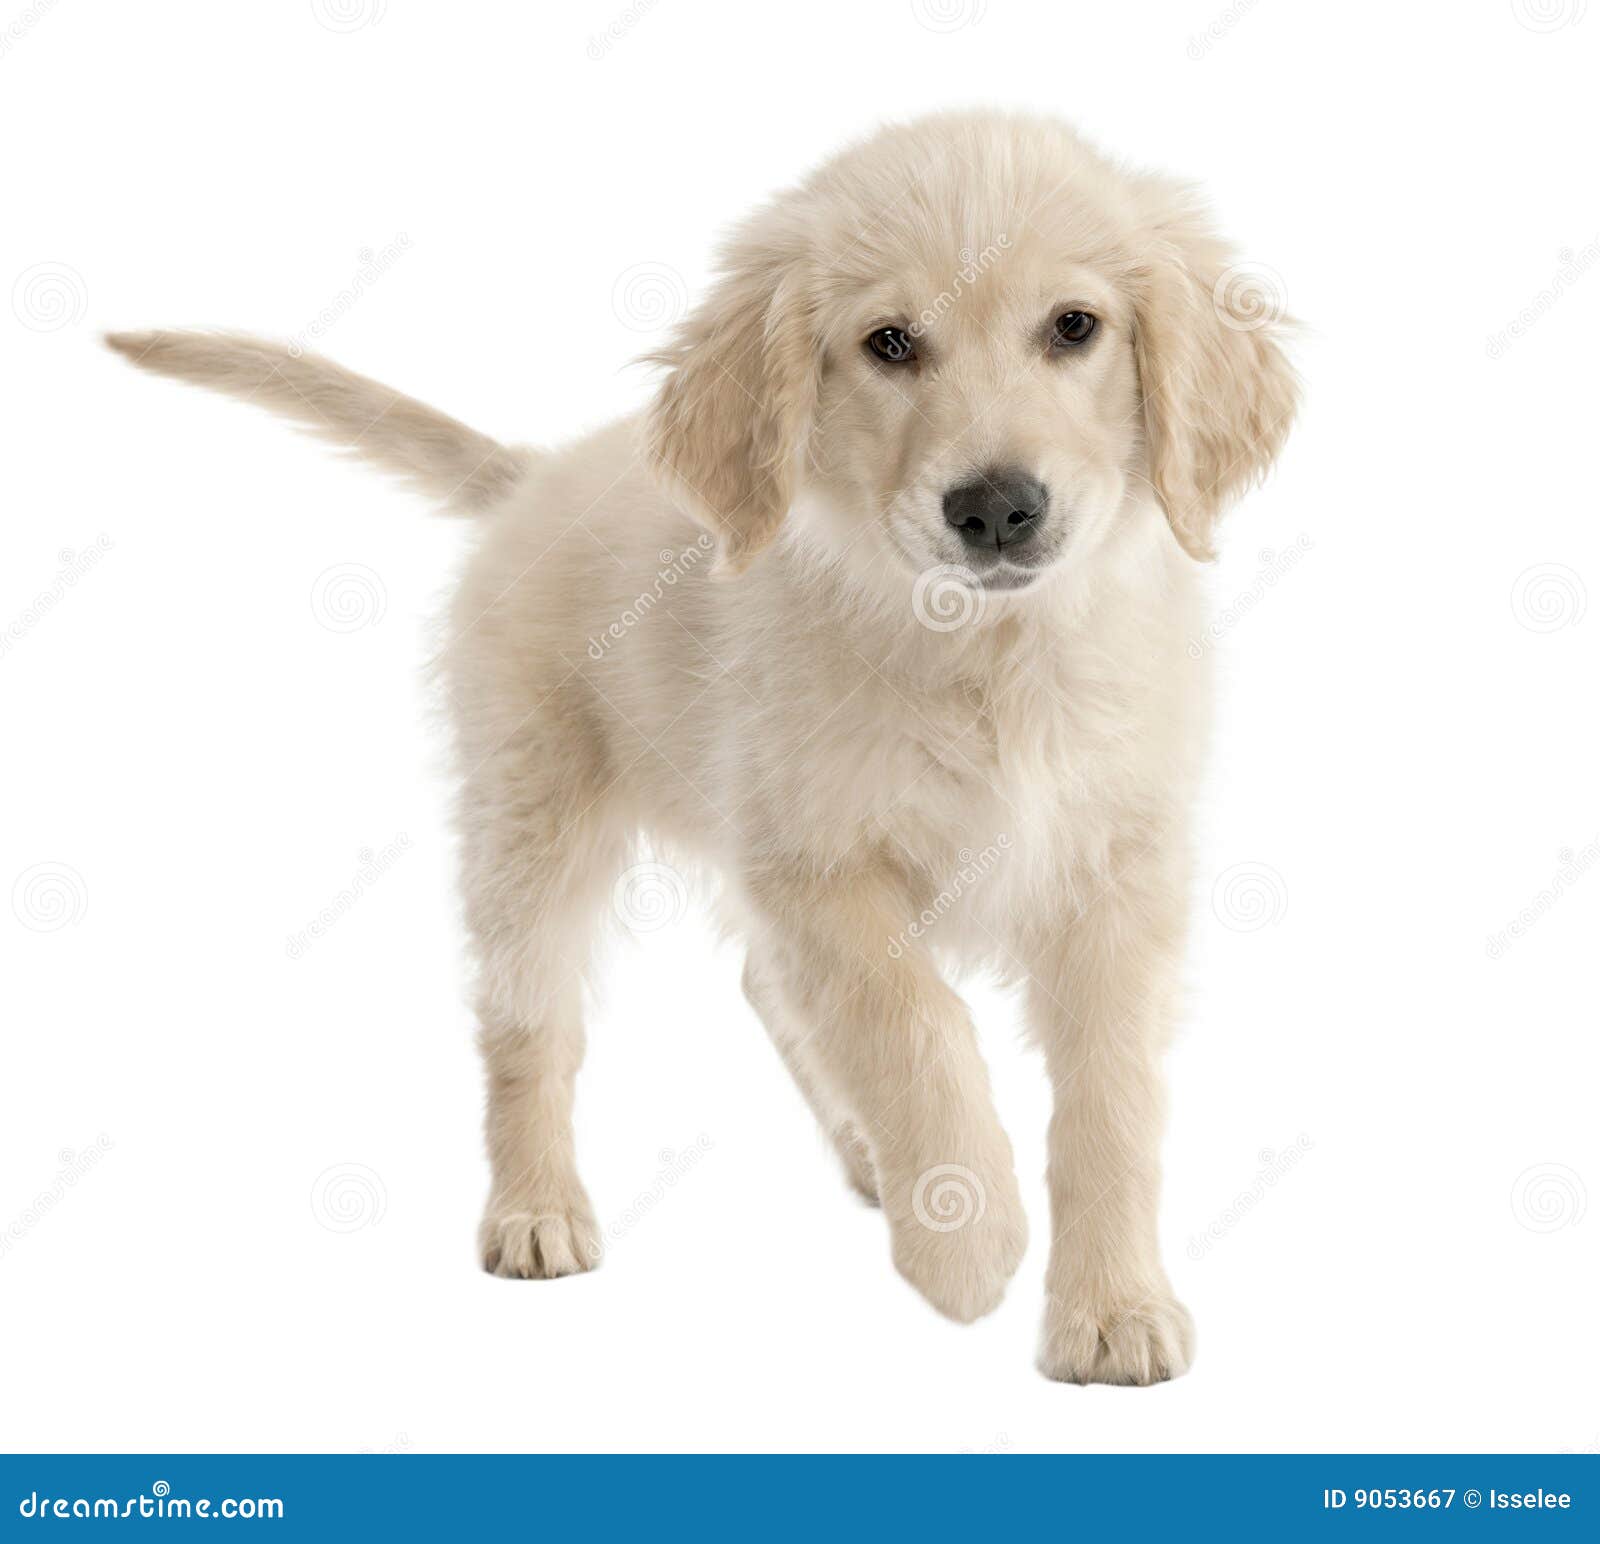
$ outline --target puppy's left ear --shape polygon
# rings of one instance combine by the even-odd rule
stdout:
[[[1283,352],[1282,339],[1291,329],[1276,282],[1238,266],[1185,189],[1153,179],[1143,189],[1152,207],[1144,258],[1139,265],[1135,339],[1150,479],[1178,542],[1196,560],[1213,558],[1212,531],[1217,517],[1250,485],[1265,475],[1284,442],[1299,401],[1299,380]]]
[[[706,299],[679,327],[668,347],[648,357],[672,369],[648,413],[645,430],[646,452],[656,472],[684,508],[719,538],[714,577],[729,577],[743,571],[776,534],[795,494],[796,466],[815,411],[820,366],[797,248],[759,221],[727,248],[721,276]]]

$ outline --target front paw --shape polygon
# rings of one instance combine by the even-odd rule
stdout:
[[[523,1198],[518,1204],[491,1202],[479,1227],[479,1251],[484,1270],[497,1276],[521,1279],[552,1279],[589,1271],[601,1262],[601,1237],[587,1199],[578,1186],[571,1193],[554,1197]]]
[[[996,1308],[1027,1247],[1027,1223],[1010,1163],[990,1163],[981,1171],[954,1163],[935,1164],[882,1189],[882,1200],[890,1219],[893,1258],[897,1269],[938,1311],[962,1323],[971,1322]]]
[[[1047,1376],[1060,1381],[1144,1386],[1182,1376],[1192,1361],[1194,1337],[1192,1319],[1164,1283],[1143,1292],[1136,1289],[1094,1293],[1080,1287],[1049,1295],[1038,1365]]]

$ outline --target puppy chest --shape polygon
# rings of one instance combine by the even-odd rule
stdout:
[[[1057,723],[1038,733],[990,713],[962,715],[950,712],[937,734],[909,731],[895,758],[903,774],[877,814],[877,824],[930,883],[940,887],[978,862],[985,875],[1027,886],[1054,870],[1070,869],[1092,859],[1108,840],[1108,814],[1122,780],[1117,758],[1086,741],[1075,746]]]

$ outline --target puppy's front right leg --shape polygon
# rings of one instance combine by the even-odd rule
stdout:
[[[900,1273],[940,1311],[964,1323],[995,1309],[1026,1248],[1027,1228],[1015,1177],[1011,1147],[993,1106],[988,1077],[966,1008],[922,949],[897,942],[914,908],[891,877],[856,873],[826,879],[766,872],[750,885],[765,924],[763,946],[789,1010],[806,1028],[794,1049],[837,1106],[848,1113],[871,1147],[882,1207],[890,1225],[893,1259]]]

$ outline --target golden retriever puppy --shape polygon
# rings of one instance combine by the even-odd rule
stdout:
[[[1055,1379],[1149,1384],[1184,1372],[1193,1334],[1164,1270],[1156,1240],[1163,1057],[1185,931],[1189,806],[1208,713],[1197,577],[1219,513],[1268,467],[1286,436],[1298,390],[1272,320],[1233,315],[1223,292],[1231,258],[1185,186],[1118,167],[1050,120],[977,114],[933,117],[868,138],[743,222],[725,249],[720,278],[656,358],[667,373],[648,410],[556,453],[506,448],[415,402],[300,352],[231,336],[163,332],[113,335],[111,344],[142,366],[256,400],[355,450],[476,523],[477,544],[454,605],[447,664],[456,719],[466,911],[476,948],[493,1185],[481,1229],[482,1264],[507,1277],[560,1277],[595,1265],[601,1240],[572,1150],[572,1094],[584,1047],[582,986],[596,932],[640,850],[684,854],[721,872],[720,906],[748,943],[746,992],[859,1189],[882,1203],[895,1266],[938,1310],[966,1322],[995,1308],[1024,1251],[1028,1225],[968,1013],[951,980],[983,968],[1019,985],[1054,1088],[1049,1167],[1051,1245],[1040,1366]]]

